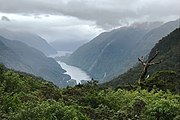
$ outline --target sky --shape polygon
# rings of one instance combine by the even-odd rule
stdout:
[[[78,41],[84,40],[85,42],[90,40],[102,32],[106,31],[123,26],[129,25],[135,22],[147,22],[160,21],[165,22],[178,19],[180,12],[180,0],[0,0],[0,27],[13,30],[24,30],[36,33],[44,38],[49,42],[57,40],[64,40],[69,41],[73,40]]]

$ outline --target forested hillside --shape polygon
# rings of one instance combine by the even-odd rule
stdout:
[[[152,49],[150,53],[148,58],[150,58],[154,55],[156,50],[160,51],[159,52],[158,56],[156,57],[154,61],[162,61],[160,64],[150,67],[147,75],[148,75],[151,77],[149,78],[150,80],[152,75],[153,78],[153,74],[156,72],[160,71],[164,72],[162,71],[173,71],[177,74],[180,75],[180,37],[180,28],[178,28],[168,35],[160,40]],[[111,86],[116,86],[124,84],[131,83],[139,79],[141,73],[143,69],[141,64],[139,63],[125,73],[114,79],[106,84],[106,85]],[[175,77],[171,79],[177,79],[179,80],[180,78],[176,78],[176,76],[173,76]],[[165,77],[164,79],[166,79]]]
[[[0,119],[3,120],[89,120],[93,119],[98,120],[127,120],[131,119],[136,120],[153,120],[157,119],[162,120],[180,120],[180,98],[179,94],[174,94],[166,90],[164,91],[156,89],[158,88],[148,91],[139,87],[135,90],[129,90],[119,89],[113,90],[109,88],[99,88],[96,82],[92,81],[85,85],[78,85],[74,87],[69,87],[62,89],[60,89],[51,83],[44,81],[44,80],[28,74],[17,72],[7,69],[2,65],[0,65]]]

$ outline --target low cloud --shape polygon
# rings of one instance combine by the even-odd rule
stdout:
[[[48,16],[44,15],[40,15],[38,19],[33,16],[26,16],[10,14],[7,14],[8,15],[12,18],[11,22],[0,22],[0,28],[3,28],[15,31],[27,31],[38,34],[50,42],[55,40],[70,41],[74,40],[77,41],[85,41],[90,40],[104,30],[101,29],[96,27],[96,25],[94,22],[81,20],[78,19],[73,17],[63,16],[58,16],[50,15]],[[6,14],[2,14],[5,15],[6,15]]]
[[[3,21],[8,21],[9,23],[10,19],[8,17],[4,16],[2,16],[1,19]]]
[[[180,0],[52,0],[0,0],[0,11],[1,21],[12,21],[10,22],[0,22],[0,28],[4,28],[14,30],[24,30],[36,33],[40,35],[49,41],[58,40],[89,40],[91,39],[103,31],[112,29],[117,28],[121,26],[128,25],[135,23],[159,21],[165,22],[177,19],[179,15],[179,10]]]
[[[161,0],[163,1],[157,0],[52,0],[12,0],[1,0],[0,3],[0,11],[5,13],[9,13],[22,14],[29,15],[33,14],[37,15],[41,14],[60,15],[75,17],[81,20],[95,21],[96,25],[105,29],[108,29],[119,26],[137,21],[157,21],[155,20],[162,21],[167,21],[173,18],[177,18],[178,16],[178,9],[180,2],[180,1],[176,0]]]

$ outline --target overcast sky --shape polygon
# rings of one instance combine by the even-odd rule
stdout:
[[[60,40],[89,40],[91,39],[103,31],[126,25],[132,24],[134,22],[159,21],[165,22],[177,19],[180,13],[180,0],[0,0],[0,27],[9,29],[18,30],[26,30],[34,32],[40,35],[49,41]]]

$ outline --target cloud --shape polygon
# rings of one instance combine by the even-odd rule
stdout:
[[[135,22],[146,22],[161,21],[166,22],[172,20],[178,19],[180,0],[0,0],[0,15],[1,17],[0,28],[4,28],[12,30],[24,30],[36,33],[40,35],[49,41],[58,40],[90,40],[103,31],[122,26],[132,24]],[[12,21],[10,22],[1,22],[4,21]]]
[[[79,41],[86,40],[84,41],[90,40],[95,36],[102,32],[102,29],[98,28],[97,28],[95,23],[91,21],[88,21],[80,20],[74,17],[64,16],[48,15],[40,15],[39,14],[38,19],[33,16],[26,16],[14,14],[5,14],[0,13],[0,16],[10,16],[10,18],[12,18],[11,22],[0,22],[0,28],[4,28],[9,29],[15,31],[27,31],[38,34],[50,42],[56,40],[66,41],[70,41],[74,40]]]
[[[8,17],[4,16],[2,16],[1,19],[3,21],[8,21],[9,23],[10,19]]]
[[[0,11],[6,13],[14,13],[28,15],[37,15],[46,14],[53,15],[68,16],[75,17],[81,20],[86,20],[95,22],[97,26],[107,29],[115,27],[134,22],[135,21],[152,21],[159,20],[167,21],[171,19],[174,19],[178,17],[178,9],[180,2],[177,0],[122,0],[52,0],[12,0],[5,0],[1,0],[0,3]]]

